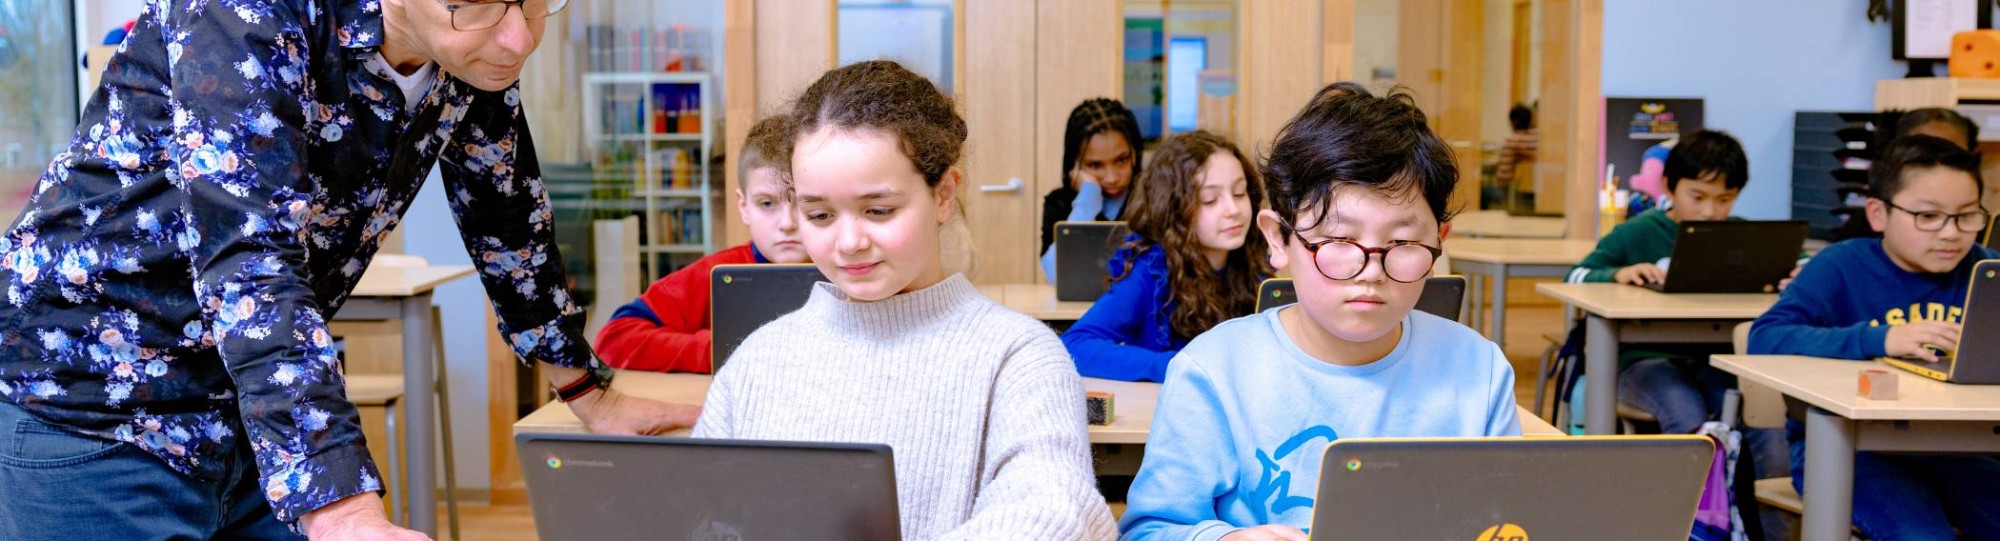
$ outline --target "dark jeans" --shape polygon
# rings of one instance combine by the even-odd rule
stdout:
[[[205,482],[172,470],[161,460],[130,444],[80,435],[43,422],[12,403],[0,399],[0,487],[5,487],[0,502],[0,539],[19,541],[69,539],[168,540],[304,540],[275,518],[260,489],[254,462],[247,446],[237,450],[228,480]]]
[[[1952,541],[1959,539],[1954,527],[1969,540],[2000,540],[2000,459],[1990,456],[1968,455],[1914,455],[1861,452],[1854,457],[1852,523],[1873,541],[1935,540]],[[1786,428],[1792,452],[1791,469],[1794,488],[1804,495],[1804,427],[1798,420],[1788,420]]]
[[[1737,388],[1736,377],[1697,359],[1657,358],[1638,361],[1620,373],[1619,399],[1653,414],[1660,424],[1661,432],[1668,434],[1690,434],[1699,429],[1703,423],[1720,414],[1721,404],[1726,391]],[[1788,468],[1787,448],[1783,431],[1774,428],[1766,429],[1742,428],[1740,432],[1756,464],[1757,478],[1777,477]]]

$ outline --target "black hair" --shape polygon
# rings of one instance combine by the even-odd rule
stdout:
[[[1703,130],[1681,138],[1670,152],[1665,162],[1663,174],[1668,192],[1672,192],[1681,179],[1698,179],[1711,174],[1722,177],[1724,188],[1740,191],[1748,182],[1748,161],[1740,142],[1723,131]]]
[[[1978,158],[1955,143],[1945,139],[1927,135],[1897,137],[1884,148],[1880,157],[1872,163],[1869,176],[1871,193],[1876,198],[1888,201],[1903,189],[1906,169],[1925,167],[1944,167],[1964,172],[1971,176],[1975,183],[1976,192],[1983,193],[1983,180],[1980,175]]]
[[[1532,109],[1525,104],[1516,104],[1509,110],[1508,115],[1509,121],[1514,131],[1523,131],[1532,128],[1534,113]]]
[[[1893,137],[1907,136],[1918,127],[1935,122],[1940,122],[1955,125],[1966,136],[1961,148],[1970,149],[1976,147],[1978,139],[1978,127],[1972,120],[1955,110],[1948,108],[1933,107],[1917,109],[1901,113],[1896,120]]]
[[[1355,185],[1397,199],[1420,197],[1440,223],[1448,221],[1454,211],[1447,208],[1459,176],[1454,156],[1447,143],[1430,129],[1426,117],[1407,88],[1397,87],[1378,97],[1354,82],[1339,82],[1324,87],[1277,134],[1270,146],[1263,170],[1272,209],[1284,220],[1279,229],[1288,245],[1295,228],[1309,230],[1320,224],[1297,222],[1302,210],[1312,209],[1321,221],[1329,219],[1336,190]]]
[[[1065,127],[1061,170],[1056,178],[1069,180],[1071,171],[1075,169],[1083,148],[1090,139],[1100,133],[1110,132],[1120,134],[1131,148],[1133,154],[1131,162],[1131,178],[1138,179],[1143,161],[1141,133],[1135,115],[1120,102],[1109,98],[1098,97],[1085,100],[1072,110]]]

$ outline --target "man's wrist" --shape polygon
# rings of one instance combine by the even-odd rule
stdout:
[[[366,520],[371,514],[377,519],[386,521],[379,496],[373,492],[363,492],[334,502],[301,516],[301,528],[309,538],[319,537],[322,532],[352,520]]]

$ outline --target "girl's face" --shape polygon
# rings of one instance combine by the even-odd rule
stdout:
[[[1259,226],[1272,247],[1272,264],[1279,269],[1288,269],[1294,278],[1300,307],[1314,324],[1306,331],[1328,344],[1374,343],[1385,338],[1393,340],[1400,321],[1414,308],[1423,291],[1424,279],[1416,276],[1409,284],[1388,278],[1382,255],[1369,255],[1359,274],[1345,281],[1328,278],[1327,271],[1339,276],[1357,260],[1359,252],[1330,243],[1321,246],[1317,257],[1305,244],[1340,239],[1372,248],[1386,248],[1401,242],[1414,242],[1433,247],[1441,246],[1440,226],[1421,200],[1395,202],[1370,189],[1349,188],[1336,191],[1329,216],[1322,217],[1302,212],[1296,223],[1316,225],[1311,230],[1296,230],[1293,238],[1285,239],[1279,231],[1279,215],[1270,209],[1259,214]]]
[[[1087,139],[1077,161],[1077,169],[1097,180],[1105,196],[1116,197],[1126,193],[1130,185],[1136,152],[1133,146],[1119,131],[1103,131]]]
[[[1228,253],[1243,246],[1254,210],[1249,195],[1243,164],[1230,152],[1216,152],[1209,156],[1199,175],[1197,203],[1193,228],[1201,253],[1206,257],[1213,268],[1221,268]]]
[[[801,136],[792,155],[793,181],[803,224],[799,231],[811,260],[846,296],[858,301],[876,301],[934,285],[945,278],[940,253],[940,227],[949,216],[960,174],[955,168],[934,188],[928,186],[909,159],[902,154],[893,135],[870,129],[838,129],[823,127]]]

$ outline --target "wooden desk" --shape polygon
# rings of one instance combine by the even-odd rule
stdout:
[[[1113,381],[1093,378],[1082,378],[1087,391],[1107,391],[1115,394],[1114,421],[1110,426],[1090,426],[1090,439],[1093,444],[1144,444],[1150,425],[1160,385],[1154,383]],[[619,370],[613,382],[613,388],[637,397],[687,404],[702,404],[713,376],[697,374],[668,374],[655,372]],[[514,423],[514,433],[585,433],[582,423],[566,405],[552,401]],[[685,436],[688,432],[682,431],[670,435]]]
[[[1007,284],[1000,286],[1003,290],[1002,303],[1009,308],[1043,321],[1075,321],[1091,308],[1095,301],[1060,301],[1056,299],[1054,284],[1039,283],[1037,284]]]
[[[1500,210],[1482,210],[1462,213],[1451,220],[1453,236],[1461,235],[1472,238],[1497,237],[1555,239],[1562,238],[1566,231],[1566,219],[1558,217],[1514,216]]]
[[[1486,336],[1504,348],[1505,342],[1507,280],[1514,277],[1533,278],[1561,278],[1594,249],[1596,241],[1567,239],[1472,238],[1454,238],[1444,243],[1444,249],[1451,261],[1452,272],[1465,275],[1468,280],[1470,316],[1467,320],[1473,329],[1484,329],[1486,311],[1484,307],[1486,287],[1492,288],[1491,332]]]
[[[1086,391],[1108,391],[1115,395],[1113,424],[1106,426],[1093,425],[1088,428],[1090,441],[1098,453],[1098,473],[1135,475],[1144,451],[1128,452],[1121,446],[1130,445],[1142,446],[1146,443],[1154,415],[1160,386],[1156,383],[1116,381],[1092,378],[1082,378]],[[668,374],[639,371],[621,371],[612,383],[614,388],[634,396],[672,402],[699,404],[704,401],[711,376],[691,374]],[[543,406],[514,424],[514,433],[584,433],[581,422],[566,405],[552,402]],[[1517,412],[1525,436],[1560,436],[1565,434],[1517,405]],[[669,435],[686,436],[686,430]]]
[[[436,396],[437,344],[433,329],[432,292],[438,285],[473,274],[474,267],[461,265],[439,266],[401,266],[378,264],[367,269],[342,307],[331,316],[333,320],[364,321],[400,320],[403,335],[404,421],[401,427],[406,479],[412,480],[401,504],[407,506],[408,528],[436,536],[436,513],[422,511],[436,508],[435,472]]]
[[[1619,346],[1625,342],[1648,343],[1731,343],[1734,325],[1757,317],[1776,303],[1777,294],[1664,294],[1641,287],[1610,283],[1560,284],[1537,284],[1537,291],[1586,313],[1585,371],[1588,389],[1584,406],[1587,433],[1594,435],[1607,435],[1616,433],[1615,412]]]
[[[1925,378],[1878,362],[1823,359],[1792,356],[1753,356],[1717,355],[1711,363],[1718,368],[1807,403],[1804,485],[1808,490],[1804,501],[1803,540],[1848,540],[1852,518],[1853,462],[1856,451],[2000,453],[2000,386],[1953,385]],[[1898,372],[1899,398],[1887,401],[1865,400],[1858,395],[1858,373],[1874,367]]]

